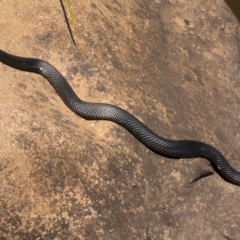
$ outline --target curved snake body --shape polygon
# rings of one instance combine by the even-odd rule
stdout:
[[[126,111],[116,106],[108,104],[83,102],[76,94],[66,80],[59,71],[46,61],[30,58],[25,58],[12,55],[0,50],[0,61],[10,67],[24,71],[37,73],[43,75],[50,83],[67,106],[74,112],[85,119],[90,120],[106,120],[114,122],[120,125],[126,129],[148,148],[154,152],[170,158],[191,158],[200,157],[208,159],[211,163],[214,166],[218,169],[220,174],[228,181],[236,185],[240,185],[240,173],[232,168],[221,153],[213,147],[205,143],[196,141],[184,140],[177,141],[165,139],[154,133],[135,117]]]

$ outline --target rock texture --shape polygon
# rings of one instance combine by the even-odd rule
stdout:
[[[143,146],[124,129],[111,122],[97,121],[86,121],[73,113],[66,107],[46,80],[38,75],[19,71],[0,64],[0,182],[0,239],[142,239],[146,240],[191,239],[240,239],[240,188],[222,180],[206,159],[189,159],[173,160],[154,154]],[[239,24],[223,0],[210,1],[200,0],[191,2],[184,0],[126,0],[72,1],[75,21],[71,26],[76,45],[72,42],[59,0],[10,1],[2,0],[0,4],[0,27],[1,31],[0,48],[15,55],[45,59],[59,69],[68,80],[81,99],[88,101],[105,102],[120,106],[135,115],[154,131],[165,138],[201,140],[213,145],[223,153],[233,167],[240,170],[239,148],[240,96],[239,60],[240,34]]]

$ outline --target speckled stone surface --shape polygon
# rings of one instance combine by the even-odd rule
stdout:
[[[240,188],[224,181],[205,159],[190,159],[172,160],[155,154],[147,149],[122,128],[111,122],[97,121],[87,121],[75,115],[64,105],[47,80],[38,75],[19,71],[0,64],[0,200],[0,239],[103,239],[178,240],[240,239]],[[72,1],[75,23],[71,23],[76,47],[73,43],[66,24],[60,1],[32,0],[12,1],[0,0],[0,48],[15,55],[45,59],[54,65],[68,80],[81,99],[86,101],[111,103],[120,106],[135,115],[154,131],[165,138],[178,139],[192,139],[207,142],[221,151],[233,167],[240,170],[240,145],[239,141],[240,105],[240,88],[239,65],[240,30],[238,22],[223,0],[210,1],[200,0],[192,2],[185,0],[126,0]]]

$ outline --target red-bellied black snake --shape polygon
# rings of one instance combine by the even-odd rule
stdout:
[[[154,152],[169,158],[191,158],[200,157],[208,159],[219,171],[220,175],[228,181],[236,185],[240,185],[240,172],[239,172],[232,168],[222,154],[215,148],[205,143],[196,141],[186,140],[170,140],[162,138],[153,132],[135,117],[126,111],[116,106],[110,104],[86,102],[82,101],[75,93],[67,81],[57,69],[47,62],[39,59],[29,58],[25,58],[12,55],[0,50],[0,61],[10,67],[24,71],[37,73],[43,75],[50,83],[67,106],[74,112],[85,119],[90,120],[106,120],[114,122],[120,125],[130,132],[134,136],[148,148]]]

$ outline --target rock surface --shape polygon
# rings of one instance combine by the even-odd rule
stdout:
[[[66,107],[47,81],[41,76],[16,70],[0,64],[0,182],[0,235],[1,239],[140,239],[148,240],[189,239],[240,239],[240,188],[222,180],[206,159],[190,159],[172,160],[155,154],[148,150],[124,129],[114,123],[101,121],[87,121],[77,116]],[[154,131],[165,138],[178,139],[192,139],[207,142],[221,151],[233,167],[240,170],[239,144],[240,102],[240,88],[239,65],[240,31],[239,24],[223,0],[210,1],[198,0],[189,5],[189,1],[127,0],[72,1],[75,20],[72,25],[75,46],[68,31],[60,1],[32,0],[13,1],[1,0],[0,6],[1,49],[16,55],[45,59],[53,65],[65,76],[79,96],[85,101],[104,102],[120,106],[135,115]]]

